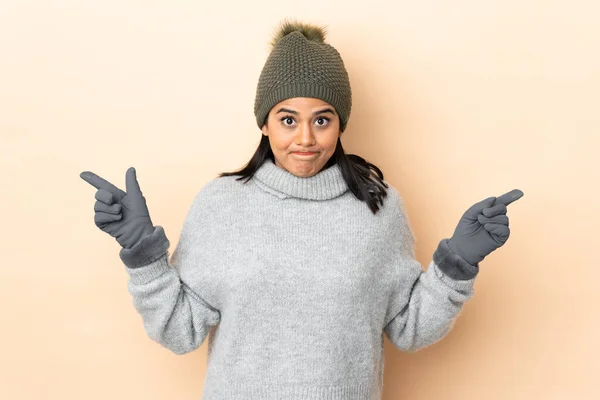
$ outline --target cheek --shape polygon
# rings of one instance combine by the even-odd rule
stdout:
[[[291,135],[275,134],[271,136],[271,141],[272,145],[278,149],[284,150],[288,148],[292,143],[293,141],[293,136]]]
[[[337,143],[337,133],[336,135],[332,135],[332,137],[328,138],[327,142],[323,145],[332,152],[334,151]]]

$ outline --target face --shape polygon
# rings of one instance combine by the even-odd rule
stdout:
[[[302,97],[287,99],[275,105],[270,111],[267,118],[267,123],[261,128],[263,135],[268,136],[271,148],[274,155],[276,165],[299,177],[309,177],[319,173],[335,151],[340,131],[340,121],[337,113],[333,106],[319,99]],[[305,155],[294,152],[311,152],[312,154]]]

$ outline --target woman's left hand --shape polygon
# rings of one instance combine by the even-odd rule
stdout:
[[[515,189],[497,198],[490,197],[473,205],[464,213],[448,243],[449,248],[470,264],[475,265],[481,261],[493,251],[502,246],[507,240],[510,234],[509,221],[506,214],[508,205],[525,195],[521,190]]]

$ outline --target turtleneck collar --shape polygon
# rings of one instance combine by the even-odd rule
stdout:
[[[278,166],[269,158],[257,169],[254,175],[260,187],[280,196],[280,198],[293,197],[312,200],[327,200],[337,197],[345,192],[349,189],[338,164],[334,164],[328,168],[320,171],[315,175],[308,177],[299,177]]]

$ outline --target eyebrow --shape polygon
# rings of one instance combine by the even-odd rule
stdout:
[[[324,109],[315,111],[312,115],[314,116],[320,114],[324,113],[328,113],[328,112],[334,115],[336,114],[332,108],[326,108]],[[296,111],[285,108],[282,108],[278,110],[276,114],[282,112],[286,112],[297,115],[299,113]]]

